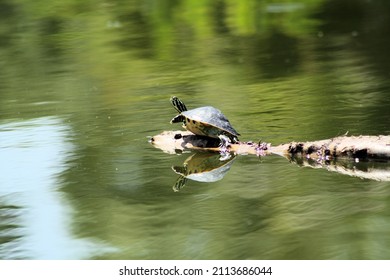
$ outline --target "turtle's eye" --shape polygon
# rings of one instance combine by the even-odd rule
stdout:
[[[187,117],[186,120],[189,124],[190,122],[190,121]]]
[[[192,124],[196,124],[196,121],[195,120],[191,121],[194,123]]]

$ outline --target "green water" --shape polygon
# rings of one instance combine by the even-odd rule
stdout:
[[[14,1],[0,0],[0,259],[390,259],[390,183],[367,180],[319,169],[304,168],[276,156],[237,156],[222,179],[214,182],[188,180],[179,193],[172,190],[178,176],[170,167],[179,166],[192,154],[169,154],[153,147],[147,137],[181,126],[168,123],[176,113],[168,100],[173,94],[181,97],[190,108],[211,105],[221,109],[241,136],[240,140],[267,141],[275,145],[294,140],[306,141],[324,139],[343,134],[360,135],[390,134],[390,61],[389,56],[390,6],[387,1],[309,0],[296,2],[243,0],[187,1]]]

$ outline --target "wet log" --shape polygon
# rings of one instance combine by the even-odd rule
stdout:
[[[344,158],[352,159],[357,162],[363,160],[390,160],[390,136],[378,135],[380,136],[360,136],[340,136],[324,140],[303,142],[292,142],[275,146],[264,142],[256,143],[251,141],[245,142],[240,142],[229,145],[228,151],[237,154],[251,154],[261,156],[276,154],[290,159],[298,157],[320,161],[329,161]],[[187,131],[165,131],[155,136],[151,137],[150,142],[155,146],[166,152],[171,153],[187,150],[200,150],[217,152],[221,152],[218,139],[195,135]]]
[[[270,143],[241,142],[232,144],[228,147],[228,151],[237,155],[248,154],[253,154],[259,156],[264,156],[274,154],[285,157],[291,162],[303,167],[318,168],[324,168],[329,171],[360,178],[379,181],[390,181],[390,136],[340,136],[334,138],[316,141],[302,142],[291,142],[273,147]],[[222,152],[219,146],[219,140],[201,136],[198,136],[186,131],[166,131],[151,138],[150,141],[154,146],[168,153],[180,153],[188,150],[218,152]],[[225,155],[219,160],[224,160]]]
[[[381,135],[377,136],[362,136],[340,136],[333,138],[319,141],[301,142],[293,142],[275,147],[275,150],[289,156],[300,156],[320,160],[333,160],[339,158],[352,158],[356,161],[365,160],[390,160],[390,136],[385,136]]]
[[[199,150],[215,152],[223,152],[219,146],[220,142],[219,139],[196,135],[188,131],[165,131],[150,138],[150,142],[156,147],[168,153],[176,153],[181,151],[190,150]],[[239,154],[248,154],[263,155],[270,154],[269,147],[270,149],[270,144],[264,143],[242,142],[237,143],[229,145],[228,148],[228,152]]]

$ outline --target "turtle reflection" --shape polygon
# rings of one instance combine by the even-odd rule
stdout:
[[[229,170],[235,158],[234,154],[228,157],[222,156],[217,153],[201,153],[195,153],[186,159],[182,166],[171,166],[174,172],[180,175],[177,180],[173,188],[174,191],[179,191],[185,186],[187,179],[200,182],[215,182],[221,180],[226,174]]]

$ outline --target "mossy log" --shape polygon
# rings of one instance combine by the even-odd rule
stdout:
[[[302,158],[320,161],[330,161],[341,158],[350,158],[356,161],[367,160],[390,160],[390,136],[378,135],[380,136],[340,136],[324,140],[303,142],[292,142],[275,146],[264,142],[256,143],[251,141],[245,142],[240,142],[229,145],[228,151],[237,154],[251,154],[261,156],[275,154],[290,158]],[[167,152],[174,153],[178,151],[189,150],[199,150],[221,152],[219,145],[219,139],[215,139],[207,137],[195,135],[187,131],[165,131],[152,137],[150,141],[153,145]]]

